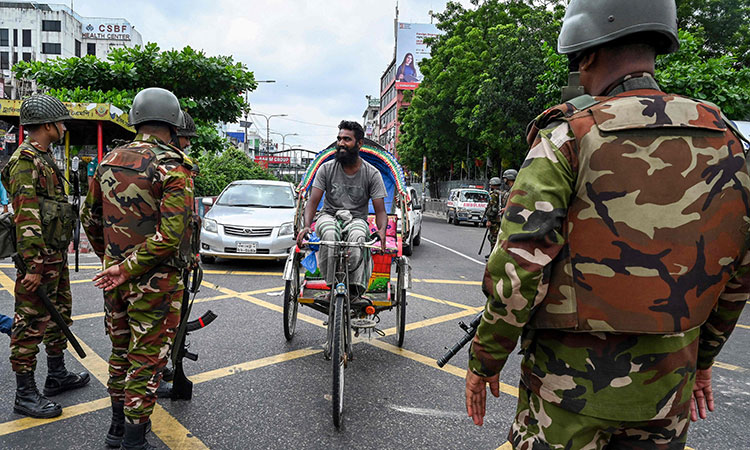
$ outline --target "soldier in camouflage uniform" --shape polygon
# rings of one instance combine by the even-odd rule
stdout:
[[[486,226],[489,228],[487,238],[490,243],[490,253],[495,245],[500,227],[501,215],[501,198],[502,194],[501,187],[502,183],[501,179],[497,177],[490,178],[490,187],[491,191],[490,195],[490,199],[484,213],[486,220]],[[488,253],[485,257],[486,258],[490,257]]]
[[[123,449],[153,449],[145,438],[156,399],[156,390],[180,319],[179,314],[184,288],[182,273],[189,259],[190,227],[193,199],[193,185],[190,166],[184,154],[178,147],[177,128],[183,124],[183,115],[177,99],[171,92],[158,88],[147,88],[136,95],[129,116],[138,133],[133,142],[115,149],[104,158],[98,167],[82,212],[84,228],[95,252],[103,261],[105,270],[95,276],[95,285],[105,290],[106,329],[112,343],[108,384],[113,410],[112,422],[105,442],[112,447],[121,444]]]
[[[25,276],[18,275],[15,286],[15,316],[10,345],[12,370],[16,373],[17,387],[14,409],[17,413],[38,418],[48,418],[60,415],[63,411],[60,405],[46,398],[74,388],[82,387],[90,381],[89,373],[72,374],[65,367],[63,350],[67,347],[67,338],[54,322],[36,292],[43,284],[51,301],[68,325],[72,325],[71,314],[72,301],[67,259],[67,248],[72,238],[75,210],[65,197],[62,175],[50,154],[50,144],[62,139],[66,130],[63,121],[70,118],[68,110],[59,100],[47,95],[35,95],[21,102],[20,122],[28,132],[28,137],[14,153],[2,173],[2,179],[12,199],[16,229],[16,249],[25,266]],[[37,390],[34,375],[38,345],[44,341],[49,366],[43,397]]]
[[[514,169],[508,169],[503,172],[503,182],[505,189],[501,190],[500,207],[500,214],[502,215],[505,211],[510,193],[511,189],[513,186],[517,177],[518,171]]]
[[[714,105],[662,92],[653,77],[655,55],[678,49],[674,0],[573,0],[567,10],[557,49],[570,56],[572,72],[578,70],[586,94],[545,111],[531,126],[528,137],[531,147],[509,199],[498,242],[488,262],[482,287],[489,299],[471,349],[466,381],[466,408],[476,424],[483,424],[487,384],[498,397],[498,375],[520,336],[524,355],[517,413],[508,438],[516,449],[638,448],[679,449],[685,446],[689,421],[706,417],[706,408],[713,410],[710,367],[735,325],[750,293],[750,181],[739,135]]]

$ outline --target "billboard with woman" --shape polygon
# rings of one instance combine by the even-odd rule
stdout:
[[[397,89],[415,89],[423,79],[423,76],[419,69],[419,62],[430,54],[429,46],[425,43],[425,39],[437,36],[443,34],[434,24],[427,24],[404,23],[398,22],[396,49],[396,61],[397,65],[396,78],[396,85]]]

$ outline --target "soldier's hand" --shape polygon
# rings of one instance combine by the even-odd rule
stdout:
[[[42,274],[35,274],[27,273],[21,281],[21,282],[25,289],[30,292],[35,292],[41,284]]]
[[[486,228],[490,228],[492,226],[492,222],[488,220],[486,223]]]
[[[105,291],[109,291],[124,283],[128,278],[126,273],[121,269],[121,265],[117,264],[110,267],[95,275],[93,280],[96,287],[104,289]]]
[[[711,368],[701,370],[700,369],[696,371],[696,380],[693,389],[693,396],[690,402],[691,421],[696,422],[700,416],[700,419],[706,419],[707,415],[706,409],[712,413],[714,410],[714,401],[711,383]]]
[[[485,415],[486,397],[486,386],[488,383],[493,396],[499,397],[499,374],[489,377],[482,377],[473,373],[467,369],[465,397],[466,395],[466,407],[468,416],[472,418],[475,424],[479,426],[483,426],[483,419]]]

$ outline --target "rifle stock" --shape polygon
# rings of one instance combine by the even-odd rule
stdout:
[[[45,308],[49,313],[51,318],[64,334],[77,353],[81,358],[85,358],[86,354],[61,315],[54,306],[49,298],[44,285],[40,284],[36,291],[36,293],[41,300]],[[27,272],[27,268],[24,261],[18,253],[14,253],[11,258],[15,263],[21,278],[23,278]]]

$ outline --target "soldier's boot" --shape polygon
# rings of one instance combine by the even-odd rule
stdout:
[[[125,426],[124,402],[119,402],[112,400],[112,415],[111,424],[104,442],[110,447],[115,448],[120,448],[123,439]]]
[[[157,388],[156,393],[157,398],[164,399],[172,399],[172,393],[173,387],[171,383],[162,380]]]
[[[14,408],[14,412],[34,418],[51,418],[56,417],[62,414],[62,407],[57,403],[48,399],[39,393],[35,381],[34,372],[16,373],[17,387]]]
[[[58,355],[48,355],[47,359],[48,363],[48,375],[45,382],[44,393],[45,396],[53,396],[69,390],[82,387],[89,383],[90,379],[90,375],[86,372],[76,373],[70,372],[66,369],[64,361],[64,354]]]
[[[121,450],[151,450],[156,449],[146,439],[146,435],[148,431],[148,427],[150,426],[150,421],[139,424],[134,424],[124,423],[124,435],[121,446]]]

